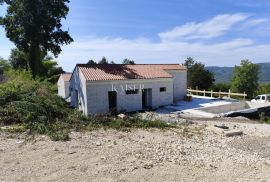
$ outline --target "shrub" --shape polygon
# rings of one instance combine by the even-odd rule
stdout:
[[[125,119],[116,118],[115,116],[91,116],[87,117],[82,115],[76,110],[70,109],[67,104],[63,99],[56,95],[54,86],[47,82],[38,80],[33,80],[30,73],[23,71],[13,71],[15,70],[7,72],[8,81],[0,85],[0,125],[8,125],[25,126],[21,128],[29,129],[31,133],[36,134],[35,133],[48,135],[53,140],[57,141],[61,140],[64,141],[69,140],[69,132],[72,130],[79,131],[90,130],[98,128],[110,128],[120,130],[128,130],[128,128],[149,128],[151,127],[160,128],[173,127],[170,125],[160,121],[151,121],[143,120],[138,117],[128,117]],[[18,131],[22,130],[14,130],[14,132]]]
[[[213,90],[215,92],[220,92],[218,91],[224,92],[228,92],[228,90],[229,90],[231,86],[230,83],[216,83],[210,87],[210,90]]]
[[[258,88],[256,92],[256,95],[265,94],[270,94],[270,83],[260,83]]]
[[[260,118],[260,122],[262,123],[266,123],[270,124],[270,117],[266,116],[266,115],[263,111],[262,114],[261,112],[259,116]]]
[[[54,89],[50,84],[46,82],[42,82],[38,80],[33,80],[30,73],[23,71],[9,71],[7,74],[9,79],[8,81],[0,85],[0,122],[2,125],[25,124],[29,128],[31,132],[43,134],[49,134],[55,131],[59,131],[68,127],[68,122],[72,119],[76,120],[75,117],[79,117],[79,115],[74,115],[73,117],[74,112],[68,108],[66,102],[55,94]]]

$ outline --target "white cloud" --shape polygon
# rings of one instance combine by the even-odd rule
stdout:
[[[192,56],[197,60],[203,62],[207,65],[226,66],[232,66],[239,64],[240,60],[248,58],[255,62],[266,62],[270,56],[270,45],[256,45],[251,39],[237,39],[225,42],[213,44],[194,43],[182,42],[152,42],[146,39],[141,39],[131,40],[119,38],[96,38],[92,37],[87,39],[77,41],[69,46],[64,47],[63,52],[59,58],[59,64],[69,71],[72,71],[76,63],[85,63],[88,59],[100,60],[102,56],[119,63],[125,58],[129,58],[134,60],[138,63],[150,63],[154,64],[161,63],[183,63],[188,56]]]
[[[242,14],[239,13],[235,14],[226,14],[218,15],[211,19],[200,23],[191,22],[187,23],[184,25],[176,27],[170,31],[164,32],[159,33],[159,37],[164,41],[177,41],[181,40],[200,39],[208,39],[220,36],[224,34],[234,25],[242,21],[247,19],[249,16],[248,14]]]
[[[249,27],[256,26],[261,24],[268,23],[270,22],[270,20],[265,18],[261,18],[257,19],[253,19],[248,21],[243,24],[244,27]]]
[[[238,38],[221,42],[211,43],[206,43],[202,41],[203,39],[216,37],[224,34],[238,22],[258,24],[265,23],[266,19],[247,19],[248,15],[240,14],[235,14],[231,15],[219,15],[210,20],[200,23],[189,23],[182,26],[171,31],[159,34],[161,39],[154,42],[147,38],[129,39],[118,37],[101,37],[103,38],[92,36],[77,38],[74,43],[63,47],[63,51],[58,58],[60,67],[61,66],[67,71],[72,71],[77,63],[86,63],[89,59],[100,60],[103,56],[120,64],[124,58],[129,58],[134,60],[138,63],[150,63],[154,64],[161,63],[183,63],[188,56],[194,57],[197,61],[201,61],[207,65],[224,66],[233,66],[240,63],[240,59],[249,59],[255,62],[267,62],[270,57],[270,44],[258,44],[253,40],[246,38]],[[10,48],[14,46],[5,39],[0,45],[0,56],[8,57]],[[187,39],[192,39],[195,40],[191,42]]]
[[[241,59],[250,59],[255,62],[266,62],[270,56],[270,44],[259,45],[253,40],[246,38],[234,38],[234,39],[221,42],[212,43],[210,44],[201,40],[217,37],[222,35],[232,28],[232,26],[240,22],[242,24],[247,23],[254,25],[264,23],[267,19],[248,19],[249,15],[240,13],[230,15],[228,14],[215,16],[214,18],[200,23],[188,23],[182,26],[177,27],[171,31],[165,32],[159,34],[160,38],[160,42],[154,42],[146,38],[130,39],[104,37],[106,38],[92,37],[85,37],[68,46],[64,47],[63,52],[59,58],[60,64],[66,69],[70,71],[73,69],[76,63],[85,63],[88,59],[100,60],[102,56],[106,56],[110,60],[120,63],[125,58],[129,58],[134,60],[138,63],[182,63],[188,56],[192,56],[197,60],[203,62],[207,65],[228,66],[232,66],[239,63]],[[193,41],[189,41],[191,38]]]

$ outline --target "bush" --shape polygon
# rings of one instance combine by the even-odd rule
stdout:
[[[265,94],[270,94],[270,83],[260,83],[258,88],[256,92],[256,95]]]
[[[231,86],[230,83],[216,83],[210,87],[210,90],[213,90],[215,92],[220,92],[218,91],[224,92],[228,92],[228,90],[229,90]]]
[[[138,117],[129,117],[126,119],[121,119],[111,116],[91,116],[87,117],[82,115],[76,110],[70,109],[64,99],[56,95],[54,86],[47,82],[38,80],[33,80],[30,73],[23,71],[13,71],[15,70],[7,72],[8,81],[0,85],[0,125],[9,125],[24,126],[21,128],[30,130],[30,133],[36,134],[35,133],[48,135],[53,140],[57,141],[61,140],[64,141],[69,140],[69,132],[72,130],[79,131],[90,130],[100,128],[124,129],[133,128],[149,128],[151,127],[160,128],[173,127],[170,125],[160,121],[149,121],[143,120]],[[14,130],[14,132],[18,131],[22,130]]]
[[[110,116],[90,116],[81,120],[79,125],[77,125],[77,130],[90,130],[98,128],[108,128],[120,130],[125,130],[131,128],[157,128],[161,129],[165,128],[174,127],[174,125],[161,121],[157,120],[153,120],[155,121],[141,119],[140,117],[135,116],[131,116],[124,119],[117,118]]]
[[[263,111],[261,114],[260,112],[259,118],[260,116],[260,121],[261,123],[265,123],[270,124],[270,117],[266,116],[266,115]]]
[[[30,73],[23,71],[9,71],[7,74],[9,80],[3,84],[0,85],[0,124],[4,125],[25,124],[29,128],[31,132],[36,133],[43,134],[47,134],[64,129],[68,126],[69,119],[78,120],[79,115],[75,116],[71,116],[74,112],[68,108],[66,102],[61,98],[55,94],[54,89],[50,84],[46,82],[42,82],[38,80],[33,80]]]

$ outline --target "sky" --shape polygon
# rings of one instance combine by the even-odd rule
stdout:
[[[104,56],[110,61],[121,63],[124,58],[129,58],[140,64],[152,64],[181,63],[188,57],[193,57],[196,61],[200,61],[208,66],[231,66],[238,65],[242,59],[250,59],[253,63],[270,62],[270,0],[165,0],[82,0],[70,0],[69,6],[70,10],[66,20],[63,20],[63,29],[68,31],[75,41],[69,45],[62,46],[62,52],[56,59],[59,65],[63,67],[65,71],[72,71],[77,63],[85,63],[91,59],[98,61]],[[7,59],[10,53],[10,49],[16,46],[6,38],[4,28],[0,26],[0,56]],[[6,7],[2,6],[0,9],[0,16],[5,15]]]

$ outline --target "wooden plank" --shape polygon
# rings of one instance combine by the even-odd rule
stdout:
[[[187,89],[188,93],[192,95],[192,93],[196,93],[198,96],[198,93],[203,93],[204,97],[206,93],[207,94],[211,94],[211,96],[216,95],[220,95],[218,96],[222,95],[225,95],[230,97],[231,96],[241,96],[245,98],[247,95],[246,93],[233,93],[229,91],[230,92],[215,92],[211,91],[199,90]]]

